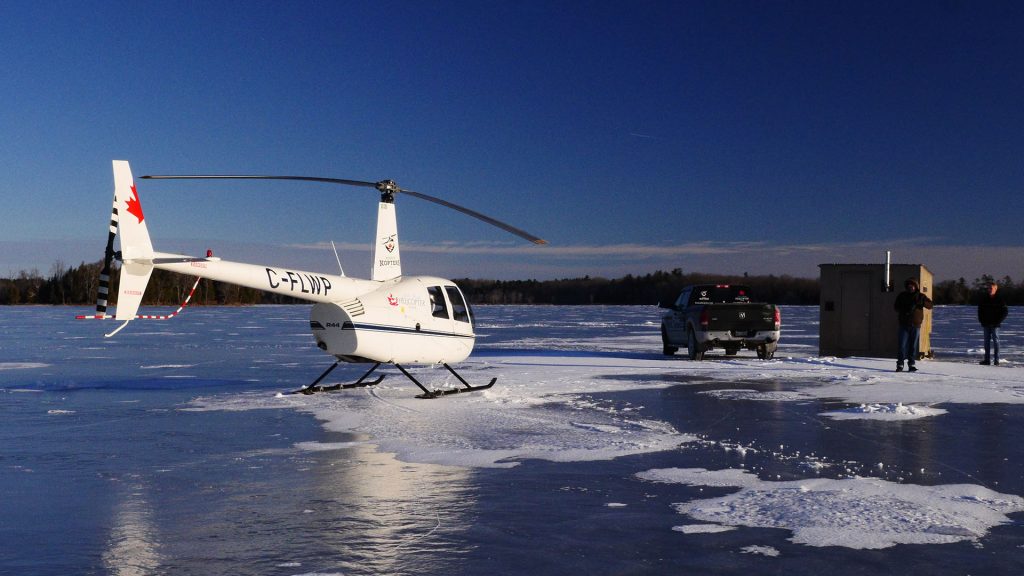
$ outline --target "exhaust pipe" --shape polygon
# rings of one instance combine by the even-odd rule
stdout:
[[[886,256],[884,272],[884,279],[883,292],[889,292],[893,291],[893,288],[891,280],[891,251],[886,250]]]

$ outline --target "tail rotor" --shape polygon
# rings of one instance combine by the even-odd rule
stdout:
[[[113,202],[107,242],[104,254],[103,268],[100,273],[99,282],[97,293],[96,312],[97,317],[106,317],[109,295],[109,289],[112,263],[115,256],[114,246],[114,242],[118,229],[118,218],[117,199],[115,194]]]

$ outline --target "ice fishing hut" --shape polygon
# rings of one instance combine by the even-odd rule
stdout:
[[[933,299],[933,276],[923,264],[890,264],[884,264],[820,264],[819,354],[823,356],[855,356],[896,358],[898,345],[898,320],[894,305],[896,297],[904,288],[904,282],[909,278],[917,279],[922,293]],[[920,353],[926,357],[932,357],[930,342],[932,311],[926,309],[920,333]]]

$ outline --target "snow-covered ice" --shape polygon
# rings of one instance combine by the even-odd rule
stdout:
[[[898,404],[861,404],[860,406],[839,410],[824,412],[820,415],[837,420],[850,419],[895,420],[907,420],[935,416],[947,413],[945,409],[934,408],[928,406]]]
[[[637,473],[644,480],[692,485],[741,488],[738,492],[723,497],[697,500],[673,505],[679,512],[695,519],[722,525],[788,529],[793,532],[792,542],[816,546],[841,546],[860,549],[879,549],[901,544],[943,544],[980,538],[993,526],[1012,522],[1006,514],[1024,511],[1024,497],[1003,494],[975,485],[920,486],[909,484],[896,484],[875,478],[829,479],[813,479],[779,482],[761,480],[746,470],[732,469],[713,471],[702,469],[658,469]]]
[[[0,358],[0,397],[17,401],[31,425],[5,437],[23,455],[37,439],[75,438],[87,448],[70,469],[123,487],[114,507],[98,514],[118,521],[101,556],[114,563],[138,551],[139,566],[163,567],[174,558],[158,535],[178,501],[161,501],[198,467],[212,466],[233,479],[230,488],[199,475],[194,497],[209,506],[238,507],[241,495],[222,503],[211,485],[261,501],[254,515],[282,506],[269,522],[294,528],[376,525],[382,535],[372,551],[383,559],[363,571],[388,572],[407,555],[387,552],[424,538],[419,556],[440,553],[446,562],[509,542],[507,551],[476,557],[480,568],[492,557],[504,562],[541,541],[569,538],[594,569],[630,571],[610,541],[588,532],[628,531],[618,537],[637,538],[634,548],[670,563],[645,565],[654,572],[707,570],[720,550],[749,562],[784,562],[838,547],[846,554],[911,545],[971,555],[962,545],[1004,550],[1024,543],[1017,518],[1024,509],[1023,453],[1017,445],[1024,394],[1024,340],[1015,308],[1003,334],[1004,367],[978,366],[980,336],[969,308],[937,308],[932,343],[940,359],[920,361],[918,373],[895,373],[892,359],[822,357],[817,354],[817,308],[784,308],[783,340],[774,360],[712,354],[703,363],[662,356],[654,307],[480,307],[477,347],[470,359],[457,367],[471,384],[498,377],[497,385],[484,392],[427,401],[414,398],[420,391],[394,369],[375,387],[306,396],[278,394],[308,384],[330,361],[312,345],[302,307],[201,308],[172,323],[131,326],[111,340],[80,324],[52,335],[53,318],[40,319],[39,336],[12,343]],[[290,540],[288,552],[274,554],[272,565],[309,573],[358,573],[366,552],[332,565],[290,550],[307,542]],[[90,448],[145,436],[157,463],[139,471],[127,457],[88,459]],[[232,433],[241,421],[276,422],[286,412],[322,431],[321,437]],[[4,468],[10,485],[42,490],[40,469],[63,466],[63,459],[20,462]],[[159,452],[178,439],[188,446],[239,442],[232,469],[204,454]],[[145,422],[186,414],[190,422],[231,422],[234,427],[165,432]],[[456,525],[501,534],[494,541],[469,539],[466,548],[445,557],[443,539],[462,541]],[[427,366],[412,370],[428,387],[459,386],[447,370]],[[333,372],[329,383],[355,380],[366,367],[353,365]],[[113,391],[110,404],[97,411],[91,391]],[[1014,572],[1015,556],[999,555],[993,569]],[[260,494],[295,490],[295,503],[277,494],[270,505]],[[263,545],[291,536],[270,530]],[[109,471],[112,461],[130,469],[116,476]],[[282,472],[274,458],[287,458],[292,468]],[[144,539],[133,537],[132,526],[148,529]],[[273,483],[286,477],[294,481],[283,489]],[[380,526],[382,514],[400,527]],[[235,477],[252,478],[252,489]],[[463,507],[480,507],[476,518]],[[164,392],[173,403],[159,404]]]
[[[1024,403],[1024,370],[987,367],[965,362],[921,361],[917,374],[896,373],[890,359],[819,357],[805,347],[789,348],[784,340],[776,359],[768,361],[723,356],[699,363],[656,355],[656,335],[631,330],[619,337],[542,338],[530,335],[487,346],[486,341],[462,369],[471,382],[497,373],[500,384],[483,393],[430,402],[414,399],[415,389],[399,376],[361,392],[307,396],[230,395],[196,399],[195,409],[244,409],[283,406],[311,412],[331,431],[363,434],[382,451],[394,454],[402,461],[468,467],[510,467],[530,458],[559,462],[605,460],[630,455],[671,450],[705,439],[644,415],[642,407],[599,400],[600,394],[680,385],[741,384],[783,387],[779,389],[722,388],[700,392],[721,400],[783,403],[828,400],[855,405],[818,414],[823,418],[889,422],[940,417],[960,405]],[[881,548],[901,543],[938,544],[977,539],[993,526],[1008,522],[1006,514],[1022,511],[1020,496],[995,493],[980,485],[926,486],[860,477],[781,482],[760,479],[746,470],[645,471],[637,476],[646,480],[739,487],[743,489],[729,498],[676,504],[677,511],[711,524],[673,526],[683,533],[718,531],[741,525],[792,529],[792,542],[814,546]],[[856,471],[825,458],[790,454],[781,446],[771,451],[780,458],[802,459],[803,468],[820,472],[835,465],[849,476],[886,468],[880,463],[861,463]],[[438,387],[458,385],[442,370],[421,369],[419,373]],[[718,439],[722,449],[742,455],[759,450]],[[543,321],[516,326],[517,331],[542,330]],[[614,323],[599,323],[602,327],[614,329]]]

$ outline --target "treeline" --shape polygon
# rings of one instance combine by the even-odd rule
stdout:
[[[818,279],[783,276],[739,276],[685,273],[680,268],[668,272],[660,271],[640,276],[629,275],[616,279],[589,277],[543,281],[531,280],[510,281],[466,279],[456,281],[471,304],[647,305],[673,302],[685,285],[707,283],[748,284],[756,300],[785,305],[818,305],[820,290]],[[12,278],[0,279],[0,305],[34,304],[87,305],[95,303],[102,262],[84,263],[72,268],[58,261],[46,277],[37,271],[21,272]],[[1018,285],[1008,276],[998,279],[985,275],[968,283],[964,278],[938,282],[933,289],[933,300],[938,304],[971,304],[986,282],[996,282],[1004,299],[1011,305],[1024,305],[1024,283]],[[303,301],[263,291],[203,279],[192,298],[191,305],[241,305],[299,303]],[[148,285],[143,303],[147,305],[176,306],[184,300],[195,281],[193,277],[155,270]],[[116,267],[111,278],[110,294],[117,294],[118,271]]]
[[[956,305],[965,304],[974,304],[979,293],[983,291],[986,285],[993,282],[999,286],[998,294],[1002,296],[1008,305],[1024,305],[1024,284],[1016,284],[1009,275],[998,279],[986,274],[969,283],[962,277],[955,281],[951,280],[942,281],[934,285],[933,299],[936,303]]]
[[[89,305],[95,303],[103,262],[99,261],[94,263],[83,263],[76,267],[67,267],[58,262],[45,277],[36,271],[22,272],[12,278],[0,280],[0,305],[33,304],[74,305]],[[197,286],[190,305],[241,305],[294,303],[302,301],[272,293],[204,279]],[[143,305],[176,306],[184,301],[195,282],[195,278],[160,270],[154,270],[145,293]],[[111,275],[110,295],[117,294],[119,271],[116,265]]]
[[[819,304],[820,288],[819,280],[786,276],[742,276],[699,273],[683,273],[680,268],[668,272],[660,271],[642,276],[628,275],[620,279],[584,278],[543,281],[510,281],[465,279],[456,281],[470,302],[476,304],[592,304],[641,305],[673,302],[685,285],[713,283],[741,284],[750,286],[754,299],[780,305],[815,305]],[[998,279],[986,274],[969,282],[964,279],[940,281],[933,286],[932,300],[938,305],[955,305],[974,304],[978,295],[988,283],[993,282],[999,286],[999,293],[1009,305],[1024,305],[1024,283],[1016,284],[1009,275]]]
[[[519,281],[482,280],[465,279],[456,281],[470,302],[478,304],[574,304],[642,305],[674,302],[683,287],[690,284],[717,283],[742,284],[749,286],[755,299],[776,304],[797,305],[812,305],[818,303],[820,290],[818,280],[785,276],[735,276],[698,273],[684,273],[680,268],[668,272],[660,271],[640,276],[629,275],[616,279],[594,278],[589,277],[570,279],[542,281],[531,280]]]

